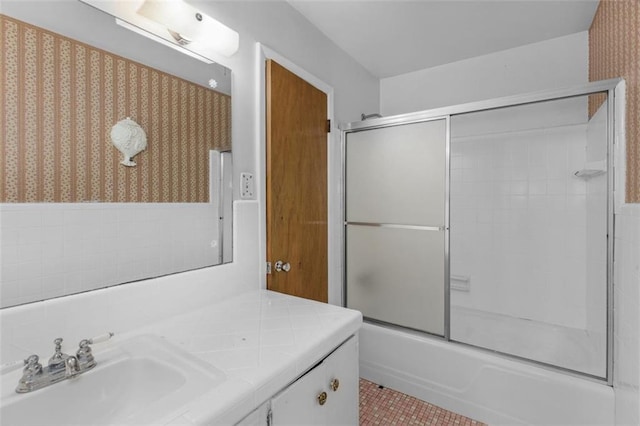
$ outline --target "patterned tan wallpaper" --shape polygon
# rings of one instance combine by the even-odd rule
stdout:
[[[626,81],[626,121],[627,157],[626,202],[640,202],[640,0],[601,0],[589,32],[589,77],[590,81],[619,77],[623,77]],[[593,113],[599,104],[595,98],[590,104],[590,112]]]
[[[228,96],[96,48],[5,16],[0,14],[0,31],[2,38],[0,57],[0,94],[3,98],[0,114],[0,202],[18,203],[27,202],[208,202],[209,149],[231,150],[231,100]],[[147,134],[148,148],[133,159],[139,164],[135,168],[120,165],[121,155],[111,143],[109,134],[114,123],[129,116],[141,125]]]

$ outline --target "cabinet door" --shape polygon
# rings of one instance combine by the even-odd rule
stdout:
[[[358,340],[355,335],[346,342],[325,360],[325,384],[328,396],[326,405],[326,425],[336,426],[351,425],[358,425],[359,421],[359,373]]]
[[[272,418],[272,426],[279,426],[288,425],[292,426],[313,425],[340,426],[358,426],[359,414],[359,400],[358,341],[357,337],[353,336],[315,367],[271,400]]]
[[[277,426],[326,425],[326,416],[327,404],[321,405],[318,400],[318,396],[322,393],[327,392],[327,388],[324,384],[325,373],[323,363],[321,363],[309,372],[272,399],[272,426]]]

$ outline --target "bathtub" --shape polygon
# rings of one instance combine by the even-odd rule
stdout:
[[[613,387],[521,362],[463,345],[373,324],[365,323],[360,332],[360,376],[368,380],[403,392],[447,409],[490,424],[587,425],[610,425],[615,424]]]

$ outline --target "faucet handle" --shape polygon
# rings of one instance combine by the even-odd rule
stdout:
[[[42,366],[39,362],[39,356],[34,354],[30,356],[24,360],[24,373],[28,375],[39,374],[42,370]]]
[[[92,342],[91,339],[84,339],[79,342],[79,348],[76,355],[79,357],[86,356],[90,355],[92,351],[91,347],[89,346]]]
[[[49,366],[59,366],[63,365],[68,355],[62,353],[61,347],[63,340],[62,338],[56,338],[53,343],[55,344],[55,352],[49,360]]]
[[[108,332],[108,333],[88,339],[84,339],[79,342],[79,348],[76,355],[79,357],[86,356],[90,355],[92,351],[91,347],[89,345],[105,342],[115,335],[113,332]]]
[[[106,341],[110,339],[114,334],[112,331],[103,335],[98,336],[88,339],[84,339],[79,342],[79,348],[76,353],[76,356],[79,366],[82,370],[86,370],[91,368],[95,366],[96,362],[92,353],[92,348],[89,346],[96,343],[101,343]]]
[[[61,345],[63,341],[63,339],[61,338],[57,338],[54,340],[55,348],[55,353],[56,355],[60,355],[62,353],[61,350]]]
[[[92,344],[91,339],[84,339],[79,342],[79,348],[76,353],[76,357],[78,362],[78,368],[85,370],[92,368],[97,364],[92,353],[92,348],[88,345]]]

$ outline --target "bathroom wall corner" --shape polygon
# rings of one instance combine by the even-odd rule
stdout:
[[[640,424],[640,372],[638,362],[640,356],[640,204],[624,204],[616,215],[615,238],[614,293],[614,371],[613,384],[615,395],[615,416],[617,425],[630,424]]]

